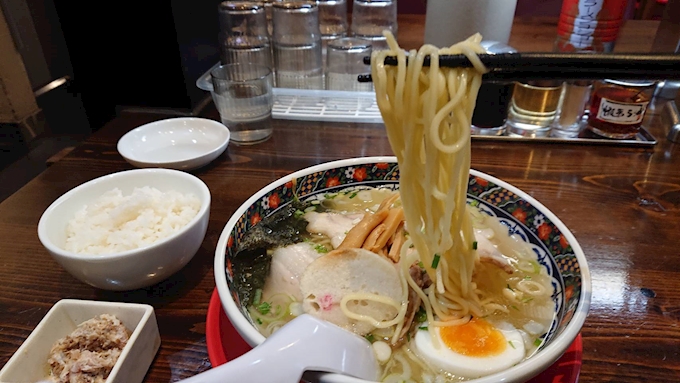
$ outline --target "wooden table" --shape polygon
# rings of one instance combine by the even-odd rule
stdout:
[[[546,205],[571,229],[585,251],[593,277],[593,295],[590,313],[583,329],[583,364],[580,381],[653,382],[680,382],[680,252],[677,239],[680,231],[680,145],[666,141],[657,116],[651,116],[650,125],[660,144],[650,149],[562,144],[473,141],[472,167],[514,184]],[[213,200],[207,236],[197,255],[180,273],[150,288],[127,292],[100,291],[75,280],[53,261],[37,239],[36,226],[44,209],[61,194],[84,182],[109,173],[131,168],[116,151],[116,141],[133,127],[168,116],[123,113],[0,205],[0,366],[6,362],[56,301],[69,298],[148,303],[155,307],[162,338],[161,348],[147,375],[146,382],[172,382],[210,368],[206,350],[205,315],[213,287],[213,256],[219,235],[232,212],[253,193],[270,182],[293,171],[321,162],[359,156],[392,154],[382,125],[300,122],[276,120],[274,137],[260,145],[240,147],[233,145],[211,165],[193,172],[209,185]],[[523,50],[549,50],[556,20],[533,19],[516,21],[511,43]],[[644,51],[653,38],[655,25],[648,22],[627,22],[619,47]],[[417,45],[422,37],[422,16],[401,19],[400,34],[408,45]],[[213,108],[206,115],[218,118]]]

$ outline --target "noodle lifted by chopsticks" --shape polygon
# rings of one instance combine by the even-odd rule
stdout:
[[[477,256],[473,248],[474,239],[470,217],[466,209],[467,184],[470,165],[470,131],[471,119],[482,75],[487,70],[476,55],[485,51],[480,45],[481,36],[477,34],[464,41],[443,50],[429,44],[409,52],[409,62],[406,66],[406,55],[391,34],[385,33],[390,49],[374,52],[371,59],[372,73],[378,105],[384,120],[391,146],[398,159],[400,174],[400,193],[410,237],[420,260],[434,283],[428,295],[410,283],[423,299],[431,326],[464,323],[473,315],[481,315],[481,306],[472,277]],[[465,54],[473,64],[475,68],[439,68],[439,54]],[[385,56],[397,56],[398,66],[384,66]],[[431,67],[423,67],[423,58],[431,55]],[[402,248],[402,259],[407,260],[408,245]]]

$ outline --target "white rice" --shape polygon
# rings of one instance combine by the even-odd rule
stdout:
[[[116,188],[105,193],[93,203],[76,212],[75,217],[68,222],[65,249],[74,253],[91,254],[112,254],[147,246],[178,231],[189,223],[197,214],[202,203],[194,194],[183,194],[176,191],[163,192],[151,187],[134,188],[132,195],[125,196]]]

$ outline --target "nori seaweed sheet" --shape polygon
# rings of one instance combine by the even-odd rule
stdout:
[[[305,233],[308,222],[300,216],[296,217],[295,212],[299,210],[303,211],[307,207],[312,205],[294,201],[261,221],[244,234],[237,251],[231,261],[234,274],[234,284],[242,304],[246,307],[250,306],[255,291],[263,288],[270,269],[272,256],[267,253],[268,249],[290,245],[302,241],[301,233]]]

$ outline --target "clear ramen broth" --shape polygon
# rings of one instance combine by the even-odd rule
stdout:
[[[474,246],[478,254],[473,276],[473,285],[480,299],[483,312],[452,333],[448,328],[430,324],[423,308],[411,306],[418,302],[409,285],[407,294],[412,317],[400,331],[397,325],[367,328],[355,321],[344,327],[363,336],[373,344],[381,367],[380,380],[384,382],[458,382],[494,373],[487,366],[511,367],[535,353],[552,324],[555,314],[553,279],[538,261],[532,247],[521,239],[508,234],[508,229],[500,220],[468,204],[467,211],[471,217],[476,239]],[[305,312],[315,315],[319,299],[311,307],[304,292],[309,265],[329,254],[335,254],[354,226],[360,225],[364,217],[376,214],[386,200],[392,197],[390,208],[401,208],[395,190],[386,188],[353,188],[330,194],[317,195],[296,206],[285,220],[278,220],[279,224],[301,228],[295,235],[279,244],[270,244],[262,261],[271,262],[260,285],[253,284],[248,304],[248,311],[259,332],[268,336],[295,317]],[[395,262],[385,251],[380,257],[390,262],[396,270],[408,270],[412,279],[416,274],[428,280],[421,261],[401,265],[415,258],[403,255],[409,253],[417,257],[412,246]],[[383,320],[387,324],[394,315],[390,305],[371,300],[365,301],[355,293],[344,307],[351,312],[353,307],[370,305],[378,311],[389,313]],[[424,283],[422,289],[427,294],[438,287]],[[318,220],[331,218],[325,228]],[[408,239],[408,228],[404,227],[404,233]],[[502,336],[494,341],[493,334]],[[326,273],[327,278],[332,279],[332,273]],[[337,310],[336,315],[348,312]]]

